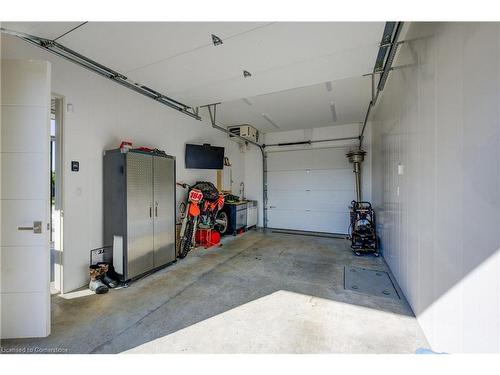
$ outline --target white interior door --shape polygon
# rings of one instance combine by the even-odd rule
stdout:
[[[49,179],[50,101],[51,97],[50,80],[50,63],[43,61],[1,60],[1,147],[0,151],[1,165],[0,173],[1,177],[0,203],[1,217],[0,263],[1,273],[1,320],[0,333],[2,338],[44,337],[50,334],[50,286],[49,223],[50,208],[49,203]]]
[[[355,186],[352,168],[345,156],[347,149],[343,147],[334,148],[314,149],[287,151],[267,152],[268,218],[268,227],[275,228],[318,232],[346,234],[349,226],[349,211],[348,207],[355,196]]]

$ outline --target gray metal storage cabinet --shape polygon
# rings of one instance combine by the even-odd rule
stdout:
[[[105,151],[103,171],[104,190],[103,194],[104,202],[104,243],[108,246],[113,246],[113,263],[117,272],[122,275],[122,280],[128,280],[172,262],[176,260],[175,229],[176,214],[175,205],[175,157],[157,153],[150,153],[132,150],[127,153],[122,153],[118,149]]]

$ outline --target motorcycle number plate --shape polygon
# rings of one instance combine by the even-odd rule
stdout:
[[[198,190],[194,190],[194,189],[189,192],[189,200],[196,203],[200,202],[202,200],[203,196],[202,192]]]

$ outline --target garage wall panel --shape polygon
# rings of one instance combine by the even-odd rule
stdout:
[[[402,45],[395,66],[404,67],[393,71],[374,111],[372,144],[373,154],[373,175],[382,177],[374,180],[373,194],[384,256],[409,302],[433,349],[446,352],[500,352],[500,109],[500,27],[498,23],[412,23],[406,26],[406,43]],[[398,173],[398,165],[404,165],[404,173]]]

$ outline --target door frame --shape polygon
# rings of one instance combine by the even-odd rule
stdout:
[[[64,175],[65,136],[66,98],[62,95],[52,92],[51,94],[51,98],[56,100],[56,137],[55,142],[56,150],[54,150],[56,154],[55,163],[56,178],[55,193],[55,201],[54,208],[56,212],[59,211],[59,242],[60,246],[59,253],[56,259],[54,273],[54,285],[59,294],[63,294],[64,276],[63,268],[64,245]]]

